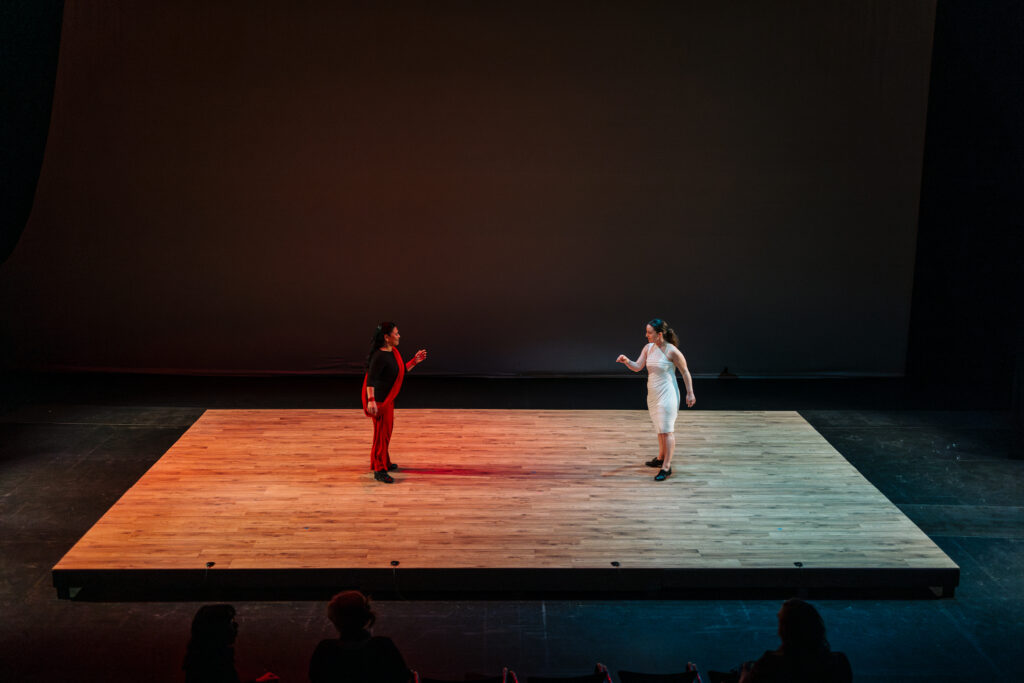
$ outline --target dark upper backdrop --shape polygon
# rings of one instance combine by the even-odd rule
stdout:
[[[246,372],[357,371],[378,318],[396,318],[410,347],[428,346],[437,373],[616,373],[616,354],[637,355],[646,319],[661,315],[677,328],[694,372],[782,375],[809,373],[902,374],[905,370],[936,3],[875,1],[454,3],[221,2],[65,2],[53,110],[34,205],[17,247],[0,269],[0,337],[7,367]]]

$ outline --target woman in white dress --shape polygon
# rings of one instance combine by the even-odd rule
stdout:
[[[637,372],[646,367],[648,374],[648,385],[647,402],[650,415],[658,436],[660,455],[644,464],[660,469],[654,480],[662,481],[672,474],[671,463],[675,445],[674,426],[680,401],[679,390],[674,371],[678,367],[686,388],[686,405],[691,408],[695,403],[692,381],[685,359],[677,347],[678,337],[665,321],[656,318],[646,325],[646,336],[649,342],[643,349],[637,361],[632,361],[624,355],[619,355],[616,361]]]

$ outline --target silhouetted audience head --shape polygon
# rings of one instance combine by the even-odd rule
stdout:
[[[233,606],[226,604],[216,604],[201,607],[194,616],[191,627],[191,637],[188,643],[183,668],[186,673],[186,681],[222,681],[230,683],[239,681],[234,663],[234,643],[239,629],[234,619],[236,612]]]
[[[376,616],[372,610],[368,598],[359,591],[351,590],[338,593],[330,601],[327,608],[328,617],[340,634],[344,635],[370,629],[374,624]]]
[[[804,652],[808,653],[829,651],[830,647],[826,637],[826,631],[824,621],[816,609],[811,604],[799,599],[795,598],[785,601],[778,613],[778,633],[782,642],[782,649],[791,652]]]
[[[215,604],[202,606],[194,616],[191,627],[191,636],[190,645],[203,648],[227,647],[233,644],[237,636],[238,626],[235,620],[236,610],[231,604]]]
[[[851,683],[852,671],[848,658],[841,652],[832,652],[826,636],[825,623],[815,607],[801,599],[790,599],[785,602],[777,613],[778,629],[781,645],[777,650],[766,651],[756,662],[745,662],[741,668],[739,683]]]
[[[321,640],[314,651],[310,661],[309,678],[312,683],[337,683],[341,681],[358,681],[362,683],[407,683],[412,675],[401,654],[391,639],[383,636],[373,636],[369,631],[376,618],[367,597],[358,591],[350,590],[336,594],[327,605],[327,616],[337,630],[340,637]]]
[[[231,604],[214,604],[201,607],[194,616],[191,626],[191,634],[183,664],[186,683],[238,683],[239,679],[234,660],[234,645],[238,632],[238,625],[235,620],[236,610]],[[273,672],[266,672],[254,681],[264,683],[280,680]]]

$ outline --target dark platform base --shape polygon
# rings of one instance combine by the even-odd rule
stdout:
[[[667,570],[583,569],[561,570],[524,569],[242,570],[93,570],[53,571],[53,583],[60,599],[93,600],[238,600],[242,599],[323,600],[341,589],[357,588],[378,597],[490,599],[575,597],[593,599],[681,599],[790,597],[796,595],[819,597],[888,597],[911,598],[952,597],[959,582],[959,570],[825,569],[788,568],[784,569],[675,569]]]

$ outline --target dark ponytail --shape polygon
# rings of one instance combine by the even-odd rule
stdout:
[[[678,347],[679,343],[678,337],[672,328],[663,320],[656,318],[648,323],[655,332],[664,334],[665,341],[677,347]]]
[[[366,362],[368,367],[374,351],[385,345],[385,336],[391,333],[397,326],[396,322],[384,321],[378,325],[374,333],[372,341],[372,345],[369,351]]]

